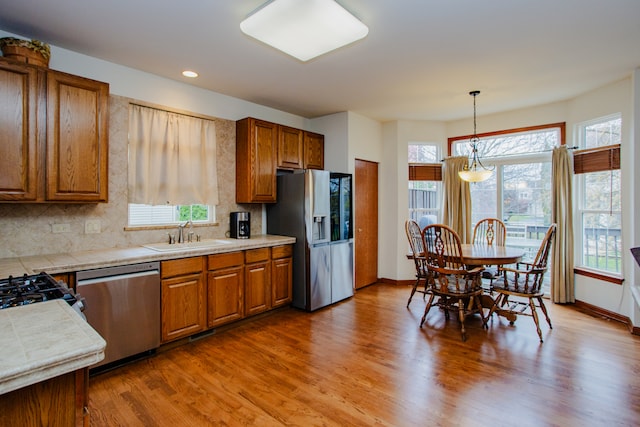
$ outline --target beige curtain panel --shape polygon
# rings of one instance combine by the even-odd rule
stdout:
[[[572,203],[573,156],[566,146],[553,149],[552,160],[553,193],[552,198],[552,222],[558,224],[553,249],[551,267],[551,291],[552,301],[556,303],[575,303],[574,276],[574,263]]]
[[[469,183],[462,180],[458,175],[458,171],[462,170],[469,160],[466,156],[448,157],[444,162],[442,175],[443,179],[443,223],[454,229],[461,239],[462,243],[469,243],[472,237],[471,220],[471,197]]]
[[[216,133],[214,121],[137,105],[131,103],[129,118],[129,168],[128,179],[129,203],[156,205],[186,205],[195,204],[218,205],[218,192],[216,162]]]

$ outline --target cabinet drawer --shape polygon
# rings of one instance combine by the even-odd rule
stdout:
[[[161,278],[167,278],[182,275],[201,272],[203,269],[203,257],[191,257],[193,258],[188,258],[165,261],[161,261]]]
[[[284,245],[282,246],[277,246],[272,248],[272,259],[277,259],[284,258],[292,256],[292,246],[290,245]]]
[[[231,253],[216,254],[208,256],[208,270],[217,270],[217,269],[235,266],[241,265],[244,263],[244,259],[243,252],[229,252]]]
[[[270,256],[270,248],[261,248],[259,249],[247,250],[245,253],[245,263],[247,264],[262,261],[268,260]]]

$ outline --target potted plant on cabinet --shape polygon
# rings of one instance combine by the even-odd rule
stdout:
[[[2,50],[3,56],[9,58],[22,62],[45,67],[48,67],[50,56],[50,45],[34,39],[30,40],[21,39],[10,37],[0,38],[0,50]]]

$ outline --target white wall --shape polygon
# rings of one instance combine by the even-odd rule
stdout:
[[[311,125],[312,131],[325,135],[324,154],[324,166],[326,170],[347,173],[349,172],[348,152],[349,147],[348,124],[348,112],[343,112],[316,118],[311,120]]]
[[[384,161],[380,166],[381,194],[385,204],[381,210],[380,245],[380,259],[379,276],[383,278],[392,278],[396,280],[412,280],[415,276],[415,267],[412,261],[407,259],[408,246],[404,229],[404,223],[408,215],[408,143],[417,141],[437,143],[444,147],[441,153],[446,153],[446,128],[444,122],[421,121],[400,121],[384,123]]]

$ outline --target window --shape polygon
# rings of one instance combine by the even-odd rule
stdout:
[[[194,223],[206,223],[214,221],[215,213],[215,207],[203,205],[153,205],[137,204],[129,203],[129,226],[136,226],[163,225],[171,225],[183,223],[190,220]]]
[[[489,180],[470,184],[472,203],[472,227],[481,219],[491,217],[503,219],[507,228],[507,245],[525,249],[525,261],[532,261],[535,257],[545,233],[551,223],[551,151],[564,142],[564,123],[487,133],[479,135],[478,151],[483,164],[488,167],[495,167],[495,171]],[[469,136],[452,138],[448,141],[452,155],[470,155]]]
[[[577,263],[579,268],[585,268],[608,274],[619,275],[621,271],[622,232],[621,228],[620,155],[621,129],[621,115],[614,115],[577,125],[577,144],[581,149],[574,154],[574,169],[577,179],[578,217],[580,229],[580,259]]]
[[[191,220],[195,223],[213,222],[215,215],[214,207],[218,202],[217,174],[216,163],[217,156],[215,120],[134,104],[129,105],[129,159],[128,170],[129,178],[128,193],[130,226],[144,226],[173,225]]]
[[[438,221],[440,208],[441,192],[441,168],[439,148],[437,144],[431,144],[415,142],[410,142],[408,146],[409,178],[409,196],[408,217],[420,223],[420,218],[427,215],[435,216],[435,221]]]

